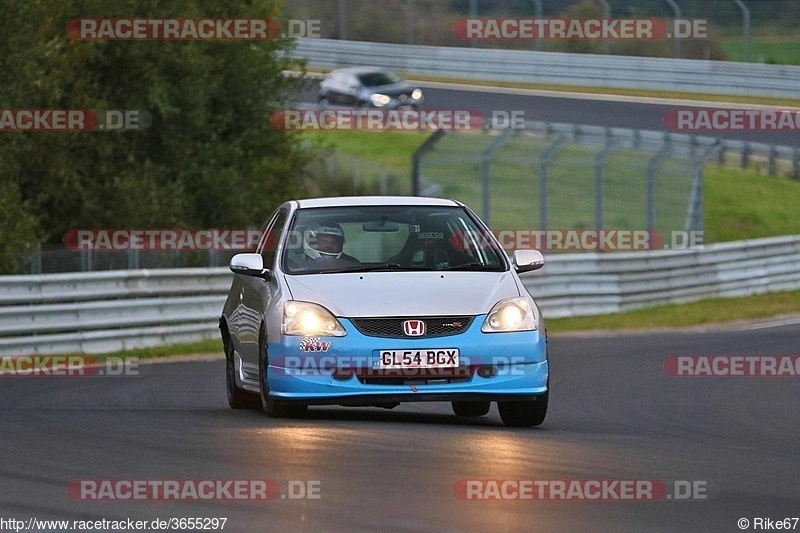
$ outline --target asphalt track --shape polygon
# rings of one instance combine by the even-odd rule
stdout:
[[[223,361],[142,364],[139,376],[76,378],[1,378],[0,386],[0,517],[83,520],[188,517],[228,517],[226,531],[645,531],[738,531],[737,519],[762,517],[775,519],[800,516],[800,378],[681,378],[668,376],[662,365],[669,355],[794,355],[800,346],[800,325],[748,330],[611,336],[551,337],[552,393],[548,418],[540,428],[510,429],[502,425],[495,407],[485,418],[463,419],[453,416],[447,404],[404,404],[395,409],[318,407],[302,420],[271,419],[257,411],[231,411],[225,402]],[[67,484],[74,479],[237,479],[320,480],[320,499],[255,502],[101,502],[72,500],[66,493]],[[454,496],[454,484],[466,479],[612,479],[699,480],[709,483],[709,499],[690,501],[463,501]]]
[[[427,84],[421,81],[420,85],[425,95],[424,109],[445,109],[478,110],[486,117],[491,117],[492,111],[521,112],[526,120],[535,120],[669,132],[664,123],[664,114],[673,109],[722,107],[743,108],[755,108],[760,107],[741,104],[723,104],[646,99],[599,95],[571,95],[565,92],[557,96],[547,91],[531,91],[462,86],[451,84]],[[698,132],[698,135],[790,146],[800,146],[800,131],[720,131],[716,132]],[[307,89],[301,93],[301,102],[316,102],[316,82],[310,81]]]

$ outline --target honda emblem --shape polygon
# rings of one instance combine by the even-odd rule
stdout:
[[[403,330],[406,336],[421,336],[425,334],[426,330],[426,326],[424,321],[420,320],[408,320],[403,322]]]

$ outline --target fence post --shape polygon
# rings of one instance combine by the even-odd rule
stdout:
[[[611,132],[610,128],[605,128],[605,136],[606,138],[604,147],[600,153],[595,157],[595,181],[594,185],[595,207],[595,230],[603,229],[604,222],[603,217],[604,181],[603,170],[609,155],[613,152],[616,147],[616,142]]]
[[[477,18],[477,0],[469,0],[469,19],[473,19]],[[478,45],[474,39],[469,39],[469,46],[474,48]]]
[[[406,5],[406,38],[407,44],[414,44],[414,0],[407,0]]]
[[[420,196],[421,187],[420,186],[420,160],[428,151],[432,150],[434,146],[445,133],[445,130],[436,130],[433,134],[426,139],[414,152],[412,155],[412,173],[411,178],[412,184],[412,196]]]
[[[35,251],[31,261],[31,274],[42,274],[42,256],[41,243],[37,243]]]
[[[751,15],[749,9],[742,0],[735,0],[737,4],[742,11],[743,15],[743,36],[745,40],[745,62],[751,62],[750,45]]]
[[[535,14],[535,19],[542,19],[543,17],[542,0],[531,0],[534,4]],[[537,35],[535,41],[535,51],[541,51],[542,48],[541,43],[542,42],[540,37],[537,32]]]
[[[693,173],[693,181],[692,188],[683,229],[685,233],[692,231],[703,231],[703,170],[706,163],[709,160],[721,149],[722,145],[718,142],[711,147],[698,158],[693,161],[692,169]]]
[[[660,150],[648,161],[646,175],[647,184],[646,203],[647,222],[648,230],[655,230],[655,173],[657,166],[671,151],[671,140],[668,134],[664,134],[664,141]]]
[[[742,149],[741,158],[741,168],[744,169],[748,168],[750,158],[751,146],[749,142],[745,142]]]
[[[682,13],[681,9],[677,3],[673,0],[665,0],[668,5],[673,9],[674,15],[675,20],[680,20],[682,17]],[[673,37],[674,44],[675,58],[682,58],[681,45],[681,40],[677,37]]]
[[[338,8],[339,30],[338,34],[340,40],[348,40],[347,28],[348,24],[347,19],[347,9],[346,0],[338,0]]]
[[[551,163],[553,158],[560,147],[566,140],[565,134],[559,134],[555,141],[547,148],[541,157],[539,167],[539,184],[540,230],[546,230],[548,225],[548,168]]]
[[[611,19],[611,12],[610,5],[608,0],[599,0],[603,7],[604,15],[603,15],[605,19]],[[603,41],[603,48],[605,56],[610,54],[610,48],[608,39],[604,38]]]
[[[494,155],[516,131],[510,128],[506,128],[481,154],[482,195],[483,220],[487,226],[490,225],[490,198],[491,162]]]
[[[774,145],[770,145],[768,152],[768,174],[773,177],[776,173],[776,167],[777,149]]]

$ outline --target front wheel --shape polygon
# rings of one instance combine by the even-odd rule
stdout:
[[[292,405],[281,402],[270,396],[267,377],[268,359],[268,354],[265,341],[260,344],[259,371],[259,385],[262,408],[269,417],[278,418],[294,418],[302,416],[307,410],[307,405]]]
[[[538,426],[543,423],[546,416],[548,404],[549,391],[531,401],[518,401],[498,402],[498,408],[501,418],[505,425],[513,427],[527,427]]]
[[[491,401],[452,401],[452,407],[453,411],[457,416],[464,417],[478,417],[486,415],[490,411]]]

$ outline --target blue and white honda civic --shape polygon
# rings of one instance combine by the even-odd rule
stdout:
[[[225,351],[228,401],[233,409],[262,408],[273,417],[300,417],[310,405],[374,406],[392,408],[402,402],[449,401],[456,416],[486,415],[494,401],[506,426],[537,426],[544,421],[548,407],[549,377],[545,328],[539,309],[517,274],[541,268],[545,260],[537,250],[516,250],[511,260],[484,223],[468,207],[454,200],[412,197],[345,197],[289,201],[280,206],[267,223],[255,253],[236,254],[229,265],[235,275],[219,323]]]

